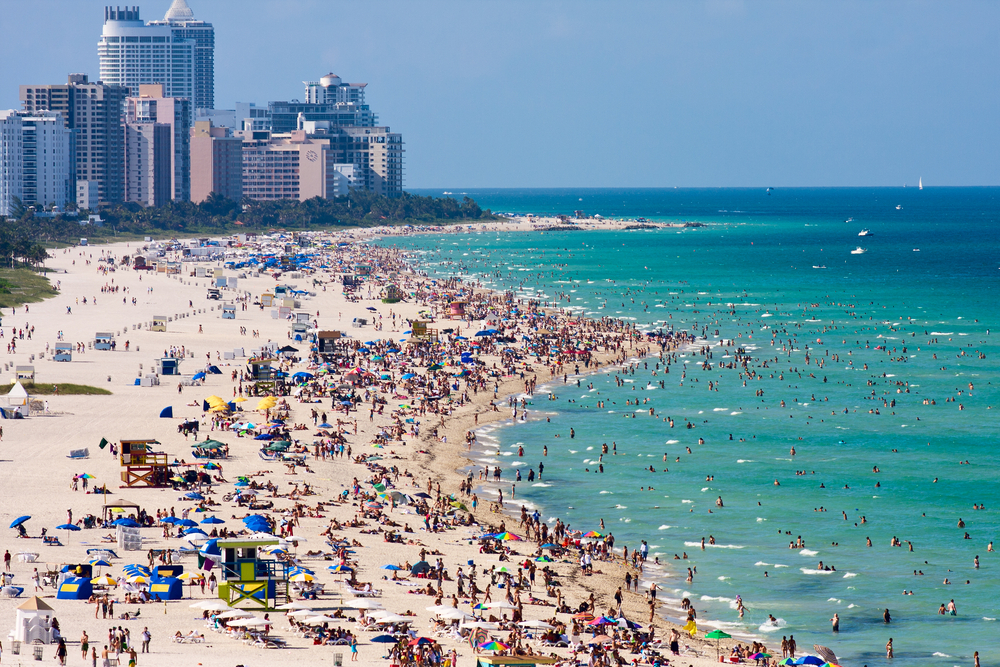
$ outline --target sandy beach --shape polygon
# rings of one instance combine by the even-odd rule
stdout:
[[[419,312],[442,304],[412,299],[389,305],[380,301],[377,275],[347,300],[334,270],[277,280],[264,273],[240,278],[238,290],[223,292],[224,303],[249,295],[248,309],[237,308],[235,320],[221,319],[221,302],[206,299],[210,279],[187,276],[194,263],[184,263],[182,274],[170,275],[118,265],[112,273],[100,259],[103,252],[118,258],[136,251],[136,242],[58,250],[46,264],[61,291],[58,297],[2,314],[6,344],[17,328],[26,333],[4,360],[4,377],[11,382],[15,366],[34,365],[37,384],[58,382],[91,385],[112,391],[110,396],[37,396],[46,406],[26,419],[1,421],[0,459],[3,539],[0,546],[12,554],[13,585],[26,589],[20,598],[0,599],[4,662],[14,661],[7,632],[14,624],[15,609],[32,596],[32,574],[88,561],[87,549],[97,549],[114,529],[56,530],[56,526],[91,515],[100,516],[106,502],[133,502],[148,513],[203,518],[181,491],[169,488],[121,488],[119,459],[97,444],[132,439],[156,439],[169,459],[191,460],[192,441],[177,432],[182,420],[199,420],[199,440],[209,436],[230,446],[211,496],[220,503],[212,512],[230,531],[241,530],[248,509],[222,500],[239,475],[263,474],[253,480],[276,485],[271,515],[294,523],[294,534],[303,540],[291,551],[326,589],[318,598],[303,603],[318,613],[334,614],[351,596],[343,587],[344,576],[326,570],[342,560],[326,542],[331,534],[355,545],[347,557],[357,579],[382,591],[376,599],[388,612],[415,614],[411,626],[418,636],[437,638],[446,655],[454,648],[459,666],[475,664],[470,644],[445,633],[433,635],[436,596],[415,592],[433,579],[393,582],[383,565],[419,562],[424,548],[432,566],[439,557],[447,571],[441,604],[451,607],[458,570],[478,569],[480,590],[491,580],[487,570],[505,565],[512,571],[536,553],[536,541],[504,542],[512,550],[503,561],[480,550],[480,525],[453,525],[429,533],[412,505],[387,506],[382,513],[389,521],[412,527],[402,543],[386,542],[375,519],[363,519],[365,509],[352,491],[355,479],[364,493],[372,493],[373,470],[346,457],[317,459],[311,409],[329,412],[327,421],[344,420],[343,437],[355,455],[381,454],[380,464],[399,468],[391,478],[399,492],[460,494],[467,466],[465,434],[494,421],[512,418],[506,398],[526,390],[520,373],[505,375],[436,413],[407,410],[409,424],[394,415],[410,393],[396,384],[399,370],[391,371],[395,393],[377,385],[368,388],[387,400],[382,414],[371,414],[361,401],[347,414],[334,414],[329,397],[310,404],[288,396],[288,424],[306,425],[290,435],[306,448],[306,466],[289,467],[260,457],[260,442],[212,427],[212,414],[203,412],[202,400],[214,394],[231,401],[238,392],[232,373],[245,370],[247,357],[223,358],[239,347],[247,355],[265,343],[290,344],[289,323],[252,304],[278,282],[316,293],[298,309],[311,313],[320,330],[340,330],[356,341],[403,339]],[[37,593],[52,608],[68,644],[69,664],[82,664],[79,641],[84,630],[98,649],[108,642],[109,627],[128,628],[134,646],[145,627],[152,635],[150,654],[139,654],[138,664],[244,665],[330,662],[336,652],[351,660],[348,646],[319,646],[292,629],[283,611],[269,611],[270,635],[288,642],[285,649],[259,648],[210,629],[193,603],[213,598],[207,588],[184,587],[190,598],[163,603],[125,604],[121,590],[112,588],[116,614],[139,611],[138,619],[96,619],[94,603],[55,599],[56,590],[48,585]],[[548,563],[558,580],[561,599],[575,609],[593,594],[595,615],[617,607],[613,597],[628,571],[615,544],[616,560],[593,560],[594,575],[583,576],[574,549]],[[150,372],[156,359],[183,347],[182,377],[189,378],[209,363],[221,369],[197,386],[179,385],[177,377],[163,377],[159,386],[137,387],[135,379]],[[121,558],[101,572],[118,578],[127,563],[146,564],[148,550],[187,547],[184,538],[164,537],[160,525],[142,529],[142,551],[125,552],[110,544]],[[641,355],[650,345],[609,328],[607,337],[621,346],[594,352],[590,371]],[[506,506],[515,516],[490,513],[491,486],[474,482],[479,505],[476,522],[524,535],[518,524],[516,498]],[[351,631],[358,637],[358,663],[389,664],[386,645],[369,641],[379,633],[360,630],[354,621],[342,617],[328,626]],[[715,646],[682,634],[683,655],[671,662],[694,665],[714,660]],[[645,626],[650,615],[646,592],[624,594],[623,615]],[[523,620],[572,622],[571,616],[548,606],[524,603]],[[84,345],[69,363],[52,362],[52,350],[61,333],[62,341]],[[436,318],[433,326],[471,334],[489,323]],[[101,352],[90,347],[96,332],[115,332],[116,350]],[[108,496],[73,489],[74,475],[90,474],[90,490],[107,484]],[[559,221],[489,223],[488,229],[533,229]],[[534,652],[569,657],[570,648],[542,647],[537,639],[523,640]],[[290,372],[306,370],[308,343],[293,342],[302,361],[286,365]],[[553,604],[541,582],[519,594]],[[244,419],[260,419],[255,396],[240,404]],[[371,444],[379,433],[397,428],[402,433],[377,450]],[[525,375],[546,383],[554,374],[537,363]],[[149,322],[161,314],[171,318],[166,332],[149,331]],[[175,643],[175,633],[206,635],[204,643]],[[366,525],[329,531],[332,521],[362,520]],[[6,526],[23,514],[28,540]],[[403,273],[401,288],[411,292],[420,278]],[[657,618],[656,638],[667,640],[670,625]],[[196,555],[180,556],[186,571],[197,571]],[[70,450],[89,448],[89,459],[68,459]],[[42,527],[64,546],[43,545]],[[349,232],[326,238],[351,242],[362,234]],[[484,616],[511,616],[509,609],[486,609]],[[307,483],[314,494],[287,497]],[[455,601],[460,610],[471,613],[469,597]],[[639,657],[624,647],[618,650],[627,662]],[[494,630],[488,635],[504,641],[510,630]],[[357,317],[369,317],[367,327],[351,327]],[[498,361],[498,355],[482,355],[486,368]],[[302,517],[288,512],[298,503],[306,508]],[[55,646],[45,646],[45,659],[53,659]],[[358,610],[346,608],[344,617],[359,618]],[[169,405],[174,418],[157,417]],[[409,431],[419,421],[419,436]],[[460,499],[471,508],[469,493]]]

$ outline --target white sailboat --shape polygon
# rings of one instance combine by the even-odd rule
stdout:
[[[922,177],[920,177],[918,181],[918,189],[922,190],[923,189],[922,182]]]

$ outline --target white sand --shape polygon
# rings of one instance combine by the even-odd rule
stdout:
[[[246,361],[218,361],[216,353],[243,346],[247,351],[269,340],[288,343],[288,323],[252,306],[233,320],[221,320],[217,302],[205,299],[209,280],[122,270],[102,276],[95,261],[104,248],[117,256],[135,249],[136,243],[59,250],[46,266],[67,272],[51,276],[63,284],[59,297],[3,314],[4,345],[10,340],[12,326],[35,326],[32,340],[18,340],[17,353],[0,360],[12,364],[2,379],[11,381],[14,365],[34,364],[37,382],[71,382],[109,388],[113,396],[47,396],[50,413],[23,420],[0,421],[4,436],[0,442],[0,548],[40,553],[37,565],[13,561],[14,584],[26,588],[21,599],[0,599],[0,640],[5,648],[4,663],[15,661],[6,636],[14,621],[14,609],[31,594],[31,568],[86,561],[85,549],[98,546],[103,530],[57,531],[72,507],[74,521],[89,513],[100,515],[103,497],[70,490],[71,476],[85,472],[95,476],[92,487],[106,482],[114,499],[138,502],[151,514],[159,508],[194,506],[170,489],[120,489],[118,460],[97,448],[100,440],[157,438],[169,455],[190,460],[190,444],[175,431],[180,419],[204,419],[200,399],[213,394],[228,398],[235,393],[228,374]],[[206,629],[190,600],[141,606],[141,619],[113,622],[128,627],[136,644],[144,626],[153,633],[152,654],[140,656],[139,665],[226,665],[287,664],[304,660],[312,664],[329,664],[337,652],[350,659],[347,647],[316,647],[291,634],[281,612],[271,612],[276,635],[289,640],[289,650],[259,650]],[[315,474],[286,475],[283,466],[261,462],[255,442],[216,432],[212,436],[231,444],[232,459],[222,462],[229,481],[243,473],[273,469],[270,479],[281,486],[294,481],[314,484],[319,493],[306,501],[329,500],[354,478],[367,479],[367,469],[354,463],[310,462]],[[389,545],[353,529],[340,534],[363,541],[358,578],[382,588],[384,608],[397,612],[411,610],[419,614],[414,628],[426,632],[433,598],[408,594],[409,588],[382,581],[382,564],[419,561],[419,545]],[[185,387],[179,395],[176,380],[149,389],[132,385],[140,370],[147,372],[167,347],[184,345],[195,354],[181,366],[186,376],[204,367],[207,352],[224,375],[209,375],[204,388]],[[39,593],[53,608],[69,644],[69,664],[82,664],[77,641],[85,629],[98,649],[105,643],[111,621],[94,619],[94,607],[82,601],[56,600],[54,588]],[[402,336],[400,332],[349,329],[349,323],[373,302],[385,314],[390,308],[372,300],[348,304],[336,288],[303,303],[303,309],[319,313],[320,329],[341,329],[358,338]],[[420,530],[412,537],[443,553],[450,573],[473,558],[480,567],[494,563],[496,557],[479,555],[472,529],[463,528],[431,536]],[[68,342],[90,342],[98,330],[119,332],[116,352],[87,350],[68,363],[52,362],[50,353],[39,359],[47,344],[52,347],[60,330]],[[108,572],[117,576],[125,563],[145,563],[145,549],[183,546],[183,540],[161,538],[159,528],[143,529],[144,552],[123,552]],[[295,533],[308,539],[298,551],[325,548],[319,534],[331,516],[349,520],[355,509],[348,505],[326,513],[325,519],[304,519]],[[65,544],[61,547],[42,546],[40,539],[20,540],[8,525],[21,514],[29,514],[28,533],[37,537],[43,526]],[[446,492],[457,491],[458,453],[441,454],[436,474]],[[361,632],[360,664],[386,664],[384,646],[367,641],[373,635]],[[568,598],[578,603],[585,595],[575,584],[576,564],[557,564]],[[327,561],[303,559],[329,591],[338,591],[337,576],[326,571]],[[371,430],[387,422],[387,418],[370,426],[362,417],[360,434],[348,438],[356,452],[365,451]],[[204,632],[208,641],[203,645],[175,644],[169,639],[177,630]],[[170,322],[166,333],[149,332],[143,326],[155,316],[185,314],[190,316]],[[258,295],[276,283],[269,277],[241,279],[239,289]],[[225,503],[216,514],[232,529],[243,528],[231,515],[246,513]],[[473,665],[470,646],[443,640],[445,650],[457,646],[460,665]],[[524,607],[528,618],[551,618],[551,607]],[[630,617],[645,622],[641,596],[633,595]],[[319,610],[331,610],[338,597],[327,595],[310,605]],[[419,307],[411,303],[391,306],[397,314],[414,317]],[[292,403],[294,421],[307,422],[309,407]],[[418,527],[419,520],[402,507],[392,517]],[[89,460],[68,460],[69,449],[90,448]],[[111,281],[131,291],[102,295],[100,288]],[[239,335],[240,326],[261,331],[260,339]],[[161,408],[173,405],[174,419],[158,419]],[[405,457],[419,457],[411,444],[397,449]],[[193,556],[181,561],[188,570],[196,568]],[[294,434],[310,444],[311,430]],[[309,279],[283,280],[305,288]],[[697,658],[685,655],[679,664],[696,664]],[[118,604],[117,614],[139,606]],[[530,224],[513,222],[503,226],[524,229]],[[54,646],[47,646],[44,660],[52,660]],[[292,500],[278,500],[275,508],[291,506]],[[399,467],[419,469],[404,458]],[[444,586],[448,596],[456,590],[453,582]],[[600,563],[606,572],[621,566]],[[606,594],[610,581],[595,587]],[[464,433],[465,423],[458,423],[454,432]],[[131,351],[124,352],[125,339],[131,342]],[[257,399],[242,404],[249,411]],[[185,405],[197,399],[199,408]]]

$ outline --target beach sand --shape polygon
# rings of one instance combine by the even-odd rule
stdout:
[[[201,433],[229,444],[231,458],[222,462],[226,480],[262,470],[283,491],[306,482],[317,492],[302,502],[328,501],[371,473],[362,465],[346,461],[308,461],[312,471],[289,474],[283,465],[261,460],[256,441],[210,429],[200,401],[212,393],[230,399],[235,395],[230,373],[244,367],[245,359],[223,360],[220,353],[242,347],[246,352],[268,341],[289,344],[288,323],[252,305],[233,320],[221,319],[220,302],[206,300],[209,279],[124,270],[103,274],[97,261],[103,251],[118,256],[136,251],[137,243],[56,250],[46,264],[62,287],[58,297],[2,314],[6,343],[13,327],[33,327],[32,339],[18,340],[17,352],[5,358],[4,381],[12,380],[14,365],[34,365],[37,383],[66,382],[92,385],[111,390],[112,396],[43,396],[48,411],[23,420],[4,420],[0,446],[0,523],[5,531],[0,547],[11,552],[15,585],[26,587],[21,599],[0,598],[0,634],[6,664],[14,660],[7,633],[14,625],[15,608],[32,595],[31,573],[87,561],[86,549],[99,547],[110,530],[55,531],[72,508],[74,522],[87,514],[100,515],[105,496],[71,489],[73,475],[92,474],[91,489],[107,483],[109,501],[139,503],[147,512],[194,507],[173,489],[121,489],[118,460],[97,444],[102,440],[157,439],[170,457],[190,460],[191,443],[176,431],[180,420],[200,419]],[[82,601],[57,600],[52,587],[38,593],[53,609],[69,645],[69,664],[81,664],[78,640],[84,630],[100,650],[112,625],[129,627],[134,644],[145,626],[152,634],[151,654],[139,656],[139,665],[325,664],[337,652],[350,661],[348,647],[317,646],[292,634],[282,612],[270,612],[274,635],[287,640],[289,649],[258,649],[208,629],[191,603],[211,597],[194,586],[193,599],[159,604],[116,604],[115,613],[141,610],[138,620],[95,619],[95,606]],[[441,554],[450,575],[473,560],[480,569],[496,564],[497,556],[480,554],[476,527],[461,527],[428,534],[410,507],[402,506],[387,513],[393,520],[413,526],[412,544],[392,544],[350,528],[336,533],[364,545],[351,556],[358,561],[357,579],[381,589],[385,610],[416,613],[415,630],[428,633],[434,597],[412,594],[413,588],[384,580],[383,564],[419,561],[421,546]],[[359,432],[346,436],[355,453],[376,451],[413,474],[413,482],[398,481],[401,490],[422,491],[429,476],[446,493],[457,492],[462,470],[468,464],[462,443],[478,412],[480,426],[509,417],[509,411],[493,412],[483,406],[493,395],[483,392],[445,419],[447,443],[430,436],[433,415],[425,418],[419,442],[410,436],[380,451],[369,449],[374,434],[390,423],[389,411],[369,422],[366,414],[351,412]],[[334,285],[303,303],[303,310],[318,313],[319,330],[338,329],[358,339],[404,338],[405,318],[415,318],[421,306],[410,302],[385,305],[374,298],[349,303]],[[584,577],[574,559],[550,564],[560,574],[564,599],[575,606],[594,592],[599,611],[613,606],[612,595],[626,573],[622,561],[593,563],[602,574]],[[134,386],[134,378],[150,372],[155,360],[171,347],[185,346],[189,354],[180,369],[186,376],[203,369],[208,359],[222,370],[222,375],[209,375],[203,387],[182,386],[166,377],[155,387]],[[306,539],[296,551],[329,550],[320,534],[332,518],[349,521],[360,509],[349,503],[326,506],[323,518],[302,518],[294,533]],[[51,349],[61,331],[64,341],[88,343],[99,330],[117,333],[117,350],[76,352],[70,364],[51,361]],[[335,560],[301,557],[327,592],[309,606],[330,613],[343,598],[337,575],[325,571]],[[146,563],[146,550],[185,545],[182,539],[162,537],[160,528],[143,528],[143,551],[117,553],[123,558],[102,572],[117,576],[125,563]],[[354,623],[345,621],[340,626],[359,633],[359,664],[387,664],[385,645],[370,643],[373,633],[357,632]],[[714,662],[715,645],[684,637],[693,650],[674,661],[679,664]],[[623,607],[629,618],[644,624],[649,616],[644,596],[630,592]],[[368,315],[367,306],[378,306],[385,329],[351,328],[352,318]],[[241,278],[238,291],[259,295],[276,284],[272,277]],[[246,510],[224,502],[215,514],[236,530]],[[459,665],[474,664],[469,643],[443,639],[444,651],[457,648]],[[173,633],[193,631],[206,634],[204,644],[172,643]],[[9,522],[24,514],[32,516],[25,526],[32,539],[18,539]],[[526,619],[552,618],[553,607],[525,605]],[[291,401],[291,422],[308,423],[310,407]],[[521,379],[510,379],[499,388],[501,398],[524,390]],[[149,321],[162,314],[173,318],[165,332],[148,331]],[[46,546],[38,536],[43,526],[66,546]],[[476,517],[482,523],[497,523],[504,517],[486,512],[484,501]],[[89,448],[89,459],[69,459],[70,449]],[[512,547],[524,557],[535,547],[524,541]],[[38,553],[37,563],[19,562],[20,552]],[[539,224],[511,222],[487,228],[522,228]],[[192,555],[180,561],[190,571],[198,566]],[[100,289],[111,284],[129,291],[109,294]],[[173,407],[173,419],[157,418],[166,406]],[[668,624],[658,619],[658,637],[665,638]],[[260,338],[240,334],[240,327],[260,331]],[[293,500],[277,499],[275,510],[292,506]],[[311,430],[292,433],[311,444]],[[454,580],[443,586],[447,597],[456,591]],[[477,326],[439,320],[436,326]],[[305,288],[309,278],[287,279]],[[516,519],[506,518],[506,525],[517,533]],[[53,659],[54,646],[46,646],[45,660]],[[394,328],[388,315],[390,308],[398,315]],[[257,398],[241,405],[251,411]],[[550,379],[542,368],[538,383]]]

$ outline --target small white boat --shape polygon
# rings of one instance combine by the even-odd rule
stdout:
[[[853,222],[854,218],[853,217],[849,217],[846,221],[845,219],[845,223],[848,223]]]
[[[922,177],[921,176],[918,180],[918,189],[921,190],[923,189],[922,181]]]
[[[902,206],[901,205],[897,205],[896,208],[896,210],[901,210],[902,208]]]
[[[818,269],[824,269],[828,268],[824,265],[813,265],[813,267],[811,268]]]
[[[869,236],[873,236],[873,232],[872,234],[868,229],[864,229],[860,232],[859,232],[858,236],[863,237]]]
[[[867,252],[867,250],[859,246],[855,249],[851,251],[851,254],[863,254]]]

